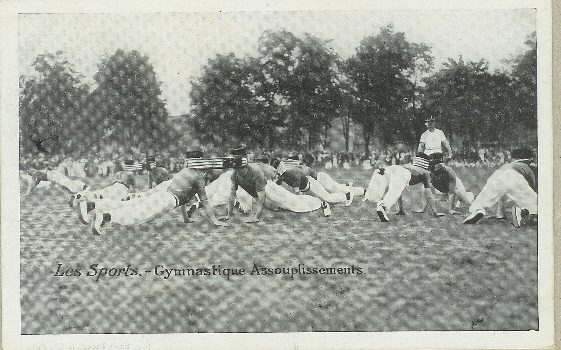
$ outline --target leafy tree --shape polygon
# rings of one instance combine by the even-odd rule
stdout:
[[[241,142],[251,146],[260,145],[265,145],[274,133],[275,122],[266,111],[267,100],[259,95],[263,78],[257,61],[251,58],[245,59],[236,58],[234,54],[217,55],[214,59],[210,59],[208,63],[203,69],[203,73],[200,78],[192,81],[191,101],[194,107],[190,122],[203,143],[212,144],[216,146],[233,146]]]
[[[357,110],[356,87],[353,81],[348,76],[348,66],[346,60],[342,65],[343,71],[339,78],[339,87],[341,91],[342,101],[340,109],[340,117],[343,128],[343,134],[345,141],[345,151],[348,152],[349,150],[350,135],[351,121],[353,118],[353,113]]]
[[[161,99],[161,83],[157,79],[152,65],[147,57],[142,55],[137,51],[126,52],[119,49],[111,56],[104,59],[98,66],[98,70],[94,77],[97,87],[90,96],[88,112],[91,118],[89,125],[98,144],[118,144],[130,149],[134,148],[147,149],[158,149],[167,145],[166,129],[167,113],[164,100]]]
[[[514,61],[514,65],[512,73],[513,82],[513,86],[515,90],[516,112],[516,120],[521,122],[525,126],[533,129],[537,127],[537,47],[536,34],[534,31],[527,39],[526,44],[529,48],[526,52],[518,56]]]
[[[20,76],[19,108],[20,124],[20,147],[23,152],[40,152],[47,153],[60,152],[69,152],[78,149],[80,138],[88,134],[88,130],[82,128],[82,112],[88,92],[87,86],[81,83],[82,76],[75,72],[72,66],[64,57],[63,52],[59,51],[53,54],[49,53],[37,56],[33,63],[35,74],[31,76]]]
[[[404,97],[404,102],[406,106],[406,113],[414,124],[414,128],[417,132],[414,137],[415,140],[418,140],[425,129],[424,126],[424,116],[419,111],[421,104],[423,91],[425,86],[424,79],[429,77],[434,67],[434,58],[431,54],[431,50],[429,46],[423,43],[412,43],[411,46],[414,56],[414,65],[408,69],[404,71],[404,74],[411,83],[412,90],[408,92],[408,96]]]
[[[289,111],[285,118],[284,123],[288,131],[289,143],[296,146],[303,135],[302,130],[307,131],[308,137],[307,147],[311,148],[320,141],[320,137],[323,131],[330,126],[331,121],[339,111],[342,100],[341,90],[339,86],[341,73],[341,60],[328,46],[328,42],[307,34],[301,39],[286,31],[273,32],[269,30],[262,35],[259,42],[260,62],[263,66],[263,75],[265,79],[262,87],[269,91],[274,100],[274,104],[269,106],[278,110]]]
[[[427,85],[425,90],[423,110],[426,115],[431,114],[438,116],[443,129],[450,134],[471,141],[499,141],[511,135],[513,126],[511,114],[514,97],[510,78],[503,73],[497,72],[493,74],[489,73],[487,61],[483,60],[476,62],[464,62],[461,58],[457,61],[450,59],[444,64],[444,68],[425,80]]]
[[[194,108],[191,122],[203,142],[218,145],[230,144],[238,142],[269,148],[299,146],[305,131],[308,136],[308,148],[319,142],[322,132],[329,126],[341,103],[341,90],[338,86],[340,77],[339,66],[340,60],[327,46],[327,42],[308,35],[303,40],[286,31],[275,32],[268,31],[264,33],[259,42],[259,57],[240,59],[231,54],[218,56],[210,60],[203,70],[202,76],[192,82],[193,86],[191,97]]]
[[[407,113],[406,110],[410,96],[414,94],[415,88],[414,77],[417,72],[425,68],[417,66],[417,61],[425,59],[428,67],[432,65],[430,50],[426,45],[408,43],[403,32],[394,32],[392,24],[382,28],[377,36],[368,36],[361,41],[355,56],[351,57],[348,61],[351,76],[357,87],[357,101],[359,101],[361,113],[353,114],[355,121],[362,125],[365,142],[365,152],[370,153],[368,148],[371,136],[376,133],[384,144],[395,142],[398,138],[411,142],[415,137],[413,132],[414,124],[413,115]]]

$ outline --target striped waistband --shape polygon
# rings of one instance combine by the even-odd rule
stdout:
[[[139,171],[143,170],[143,164],[141,163],[135,163],[133,164],[125,164],[123,167],[124,170],[127,171]]]
[[[421,157],[414,157],[413,160],[412,165],[420,167],[426,170],[429,168],[429,160],[426,159]]]
[[[238,157],[217,157],[213,158],[188,158],[186,161],[186,165],[188,168],[201,170],[218,169],[236,168],[240,167],[247,166],[248,162],[247,157],[240,158]]]

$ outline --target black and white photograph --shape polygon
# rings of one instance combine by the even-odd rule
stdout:
[[[5,1],[2,32],[2,228],[3,346],[7,349],[210,349],[543,348],[553,345],[553,268],[551,4],[545,0],[486,3],[395,2],[209,3],[126,2],[122,4],[53,2],[51,7],[32,2]]]

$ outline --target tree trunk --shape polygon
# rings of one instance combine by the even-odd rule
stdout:
[[[349,152],[349,148],[350,128],[350,116],[348,112],[347,114],[342,116],[343,131],[345,142],[345,148],[346,152]]]
[[[369,147],[370,139],[370,133],[363,128],[363,132],[365,145],[365,157],[369,157],[370,153]]]
[[[269,132],[268,139],[269,142],[268,143],[269,152],[273,152],[272,151],[274,148],[274,132]]]

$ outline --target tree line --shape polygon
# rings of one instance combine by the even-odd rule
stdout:
[[[132,148],[162,150],[187,138],[196,139],[206,147],[221,149],[240,144],[267,149],[313,149],[324,141],[333,123],[342,123],[347,147],[352,123],[360,126],[366,154],[374,137],[386,146],[399,142],[413,144],[417,142],[426,117],[433,114],[450,137],[467,142],[482,141],[504,142],[512,139],[517,130],[536,130],[537,124],[536,33],[529,35],[526,42],[527,50],[509,63],[513,69],[491,72],[485,59],[478,62],[450,59],[436,72],[431,49],[427,44],[408,42],[404,33],[395,31],[392,25],[387,25],[377,34],[363,38],[352,57],[343,60],[330,46],[330,42],[308,34],[298,37],[288,31],[265,31],[259,39],[257,55],[248,57],[237,57],[231,53],[219,54],[209,59],[199,76],[191,81],[191,111],[180,120],[188,129],[172,127],[153,67],[148,58],[135,51],[118,50],[99,64],[92,90],[61,53],[39,55],[33,63],[36,75],[20,77],[20,139],[22,151],[36,150],[50,143],[52,148],[64,152],[74,151],[89,154],[107,147],[126,150]]]
[[[137,51],[126,52],[118,49],[114,54],[101,61],[95,74],[93,87],[83,82],[84,77],[74,70],[72,64],[65,59],[63,52],[48,53],[37,56],[33,63],[35,74],[20,77],[19,110],[20,149],[22,153],[41,151],[47,153],[59,153],[79,155],[88,155],[100,152],[119,152],[123,154],[133,149],[157,149],[168,144],[168,138],[172,140],[177,138],[177,132],[168,128],[168,113],[165,107],[165,102],[161,97],[161,85],[148,58]]]

